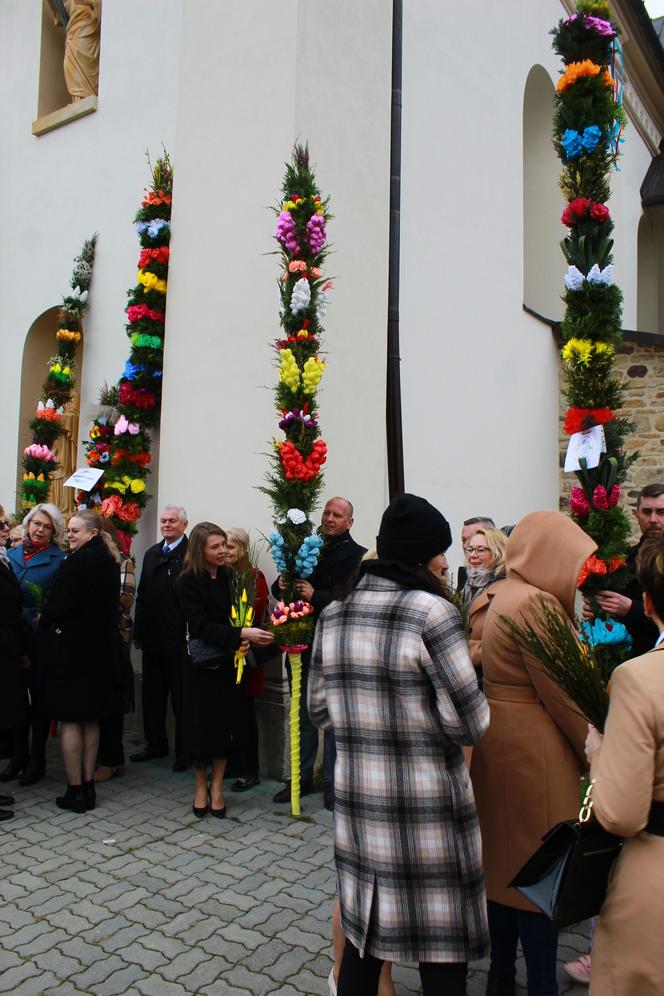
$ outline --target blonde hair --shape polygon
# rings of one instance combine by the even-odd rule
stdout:
[[[70,516],[69,523],[74,519],[78,519],[83,522],[86,528],[90,532],[96,532],[101,538],[104,543],[109,554],[116,563],[121,563],[122,559],[121,553],[111,537],[110,532],[104,528],[104,523],[100,515],[94,509],[79,509]]]
[[[226,530],[227,538],[233,541],[240,549],[240,560],[248,555],[251,542],[250,537],[247,531],[240,527],[233,527]]]
[[[507,538],[501,530],[496,528],[481,528],[474,533],[472,538],[478,535],[483,536],[492,558],[489,566],[498,577],[505,573],[505,554],[507,543]]]
[[[57,505],[50,503],[42,503],[37,505],[27,514],[22,523],[27,534],[29,524],[31,520],[37,513],[41,512],[47,516],[51,521],[53,528],[53,543],[63,546],[65,538],[65,523],[61,512]]]

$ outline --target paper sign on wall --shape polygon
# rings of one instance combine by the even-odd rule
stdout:
[[[606,443],[603,425],[596,425],[589,429],[575,433],[570,438],[565,458],[564,471],[571,472],[581,469],[579,459],[585,459],[587,468],[590,469],[598,466],[602,453],[606,453]]]
[[[100,479],[104,472],[103,470],[87,467],[78,468],[64,483],[63,487],[72,487],[85,492],[90,492]]]

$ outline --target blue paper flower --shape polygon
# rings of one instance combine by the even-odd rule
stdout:
[[[572,129],[568,129],[562,134],[561,142],[565,155],[567,159],[573,159],[579,157],[583,151],[583,146],[581,136],[578,131]]]
[[[592,125],[585,128],[581,139],[584,149],[588,152],[593,152],[602,139],[602,130],[596,125]]]
[[[613,645],[625,645],[628,650],[632,645],[632,637],[624,625],[614,620],[607,620],[595,619],[591,625],[588,621],[581,623],[580,632],[580,639],[591,647]]]

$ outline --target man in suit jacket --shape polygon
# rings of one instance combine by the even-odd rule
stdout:
[[[307,580],[300,579],[296,583],[296,593],[314,606],[316,618],[334,598],[336,592],[348,582],[357,568],[366,550],[352,539],[350,531],[354,521],[352,504],[346,498],[334,497],[327,501],[322,514],[320,531],[326,541],[321,549],[317,566]],[[301,796],[313,793],[313,772],[318,746],[318,731],[310,721],[306,705],[308,676],[311,653],[310,648],[302,654],[302,683],[300,716]],[[326,808],[332,809],[334,773],[334,765],[336,754],[333,731],[326,731],[324,739],[323,775],[324,779],[324,799]],[[274,802],[290,802],[290,782],[286,784],[274,797]],[[271,588],[276,598],[281,596],[282,582],[280,576]]]
[[[182,674],[183,662],[184,624],[180,614],[174,586],[180,573],[187,548],[186,530],[188,523],[186,511],[182,506],[166,506],[160,514],[160,530],[164,540],[147,549],[145,554],[135,602],[134,645],[142,651],[142,696],[143,720],[146,745],[143,750],[131,756],[131,762],[142,762],[167,755],[169,749],[166,728],[166,715],[169,693],[175,720],[175,756],[174,771],[185,771],[189,763],[183,754],[181,743]]]

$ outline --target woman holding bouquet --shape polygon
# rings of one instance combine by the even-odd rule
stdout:
[[[238,706],[241,694],[233,665],[235,651],[248,649],[250,644],[265,646],[272,642],[273,634],[255,627],[233,627],[230,622],[231,606],[230,568],[225,566],[227,535],[218,525],[202,521],[191,532],[181,574],[176,581],[176,592],[187,627],[190,653],[186,655],[183,679],[183,745],[185,753],[193,759],[196,783],[193,813],[200,819],[209,811],[220,820],[226,815],[223,792],[224,771],[235,739],[241,742],[244,732],[238,723]],[[207,651],[218,652],[203,666],[196,662],[192,640],[204,644]],[[212,777],[208,798],[207,770],[211,765]]]
[[[555,996],[558,992],[556,969],[558,934],[550,920],[507,885],[541,843],[541,837],[559,821],[576,818],[579,807],[579,782],[584,760],[586,724],[561,692],[526,653],[510,631],[506,621],[535,622],[543,603],[573,628],[577,582],[583,563],[597,549],[594,541],[566,516],[554,511],[539,511],[526,516],[513,530],[506,551],[506,579],[496,586],[484,625],[482,641],[484,688],[491,712],[490,728],[473,753],[471,772],[481,824],[491,940],[491,960],[487,996],[514,996],[517,943],[521,940],[526,962],[529,996]]]
[[[603,738],[591,727],[586,747],[593,781],[594,815],[608,831],[627,838],[614,868],[593,942],[590,988],[591,996],[659,996],[664,990],[664,951],[657,926],[664,920],[664,540],[659,538],[645,543],[637,556],[637,577],[643,592],[645,614],[658,626],[659,638],[653,650],[619,666],[612,674],[609,711]]]

